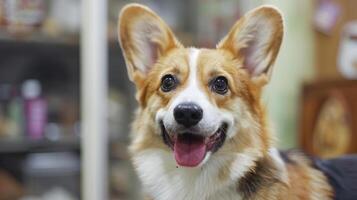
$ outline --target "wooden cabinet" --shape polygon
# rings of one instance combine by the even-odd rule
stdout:
[[[342,80],[340,81],[319,82],[305,85],[303,91],[301,112],[300,119],[300,145],[303,150],[310,154],[326,158],[334,157],[342,154],[357,153],[357,81],[352,81]]]

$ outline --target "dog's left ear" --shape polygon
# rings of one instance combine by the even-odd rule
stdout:
[[[222,49],[229,50],[234,55],[235,59],[242,60],[243,62],[243,66],[250,74],[253,80],[264,80],[265,84],[270,78],[273,65],[279,51],[283,36],[283,23],[282,16],[276,8],[268,6],[264,6],[251,11],[241,18],[233,27],[225,38],[217,45],[217,49]]]

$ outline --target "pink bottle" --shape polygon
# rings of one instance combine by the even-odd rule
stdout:
[[[44,135],[44,131],[47,121],[47,103],[43,97],[42,99],[41,92],[41,85],[39,81],[30,79],[25,81],[22,86],[22,93],[24,100],[25,125],[25,132],[29,138],[35,140],[42,139]]]

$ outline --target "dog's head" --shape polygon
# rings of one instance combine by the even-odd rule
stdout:
[[[246,14],[236,23],[225,38],[213,49],[185,48],[176,38],[168,26],[152,11],[146,7],[132,3],[122,9],[119,19],[119,39],[126,62],[129,77],[136,85],[140,109],[134,137],[140,138],[141,148],[159,148],[169,151],[173,151],[176,162],[181,166],[194,167],[205,163],[211,155],[232,153],[249,149],[258,152],[266,151],[270,142],[270,138],[266,130],[264,111],[260,104],[260,95],[262,87],[268,82],[272,71],[272,67],[279,50],[283,35],[283,26],[281,14],[273,7],[261,7]]]

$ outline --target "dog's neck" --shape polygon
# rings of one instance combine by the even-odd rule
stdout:
[[[134,163],[138,163],[137,168],[149,194],[156,199],[199,199],[205,197],[202,199],[232,199],[232,196],[237,199],[252,199],[261,193],[261,190],[276,183],[285,181],[283,175],[287,175],[284,173],[285,168],[282,164],[281,158],[277,156],[277,151],[273,148],[270,152],[252,162],[244,168],[238,165],[245,161],[238,158],[231,164],[231,168],[217,167],[222,162],[217,160],[207,166],[197,169],[192,169],[177,167],[175,163],[172,163],[172,157],[171,153],[161,151],[151,150],[144,151],[141,155],[134,156]],[[221,172],[226,170],[228,178],[224,180],[220,179]]]
[[[281,171],[283,167],[278,159],[277,155],[274,155],[270,154],[259,159],[255,162],[255,166],[247,172],[246,172],[244,176],[239,179],[238,182],[237,190],[244,199],[254,199],[254,198],[262,188],[269,188],[269,186],[279,183],[284,182],[284,178],[282,176],[282,171]],[[271,151],[276,151],[275,149]],[[275,154],[276,152],[272,153]]]

